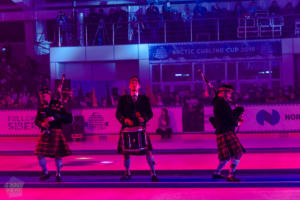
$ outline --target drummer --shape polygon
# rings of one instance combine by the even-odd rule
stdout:
[[[122,129],[126,127],[135,127],[139,126],[146,127],[146,122],[152,118],[153,114],[150,103],[148,97],[139,94],[140,84],[139,78],[136,76],[130,77],[129,84],[130,94],[128,95],[121,96],[118,103],[116,114],[117,118],[122,125]],[[151,169],[152,182],[158,182],[159,180],[156,174],[154,165],[155,163],[152,154],[152,145],[148,136],[148,146],[145,151],[141,151],[141,155],[145,155],[148,163]],[[122,147],[123,143],[120,136],[118,148],[118,153],[123,154],[124,156],[125,175],[121,177],[120,181],[131,179],[130,164],[130,155],[124,152]]]

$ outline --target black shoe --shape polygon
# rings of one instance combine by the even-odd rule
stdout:
[[[212,177],[214,179],[226,179],[226,177],[224,175],[220,174],[213,174]]]
[[[236,178],[233,174],[233,176],[228,176],[227,179],[228,182],[240,182],[240,179]]]
[[[61,176],[56,176],[56,182],[61,182],[62,180]]]
[[[42,181],[46,180],[50,178],[50,175],[48,174],[42,174],[44,175],[40,176],[39,180]]]
[[[131,179],[131,175],[128,175],[126,174],[120,178],[120,181],[124,181],[129,180]]]
[[[159,180],[157,176],[156,175],[152,175],[152,182],[159,182]]]

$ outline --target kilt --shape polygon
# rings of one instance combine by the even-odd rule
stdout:
[[[146,149],[145,147],[145,149],[135,153],[131,152],[132,153],[124,152],[122,147],[123,145],[122,146],[123,142],[121,136],[119,138],[118,146],[117,150],[118,154],[131,155],[144,155],[147,153],[145,152],[151,151],[153,150],[151,141],[149,135],[147,135],[148,144]]]
[[[218,157],[220,161],[228,160],[232,158],[239,159],[241,158],[242,154],[246,152],[245,148],[243,147],[238,138],[234,133],[233,131],[228,131],[228,132],[217,134],[217,141]]]
[[[48,134],[41,134],[38,141],[34,154],[37,155],[42,155],[45,157],[54,157],[52,158],[58,157],[62,157],[67,156],[72,154],[71,150],[70,149],[62,132],[62,129],[51,129],[50,132],[52,133]]]

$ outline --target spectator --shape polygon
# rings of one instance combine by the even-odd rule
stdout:
[[[146,41],[145,40],[145,29],[146,31],[145,24],[145,18],[143,13],[143,9],[141,8],[139,8],[136,12],[136,13],[131,14],[130,25],[130,32],[129,39],[133,44],[133,42],[137,43],[138,41],[139,33],[140,35],[140,42]]]
[[[188,97],[185,98],[185,100],[183,110],[183,130],[185,131],[192,132],[199,131],[203,130],[204,124],[203,116],[202,114],[204,110],[203,106],[204,106],[202,102],[201,103],[194,92],[190,92]]]
[[[288,97],[286,96],[285,95],[284,89],[280,88],[276,99],[277,103],[284,103],[288,102]]]
[[[248,92],[246,92],[242,94],[242,102],[247,103],[249,103],[250,99],[250,96]]]
[[[169,111],[165,108],[162,108],[160,118],[159,116],[158,124],[158,128],[156,132],[159,136],[160,134],[162,139],[167,138],[171,138],[172,130],[170,126],[170,118],[168,112]]]
[[[128,42],[128,12],[124,10],[119,6],[118,6],[115,11],[115,17],[114,15],[116,25],[115,26],[115,42],[118,44],[124,44]]]
[[[152,43],[159,42],[158,31],[161,17],[159,11],[159,10],[152,2],[148,8],[147,7],[146,14],[147,25],[148,37],[148,42]]]
[[[161,94],[157,94],[156,97],[156,105],[159,106],[163,106],[164,104],[162,100],[162,98]]]
[[[103,97],[101,100],[101,107],[104,108],[109,107],[107,103],[107,98]]]
[[[295,11],[293,12],[297,13],[300,13],[300,1],[295,7]]]
[[[23,98],[19,97],[15,100],[13,107],[16,108],[24,108],[28,105],[23,104],[22,99]]]
[[[293,2],[288,2],[284,8],[282,9],[282,13],[285,15],[289,15],[294,14],[294,9],[292,3]]]
[[[251,1],[251,3],[249,5],[248,14],[251,16],[255,16],[257,10],[259,9],[255,0]]]
[[[86,107],[92,107],[93,103],[92,105],[93,101],[92,103],[92,94],[91,93],[87,93],[85,97],[84,98],[84,102],[86,103]]]
[[[175,98],[174,105],[177,106],[181,106],[182,105],[182,101],[180,95],[177,93],[175,93]]]
[[[32,108],[36,108],[38,104],[38,99],[36,95],[31,94],[30,98],[29,96],[28,107]]]
[[[89,13],[86,19],[87,26],[88,40],[88,45],[95,45],[95,41],[96,33],[98,25],[99,19],[99,15],[96,13],[94,7],[90,8]]]
[[[0,98],[0,108],[3,109],[7,108],[7,107],[6,104],[7,106],[6,100],[3,96]]]
[[[298,101],[298,97],[295,91],[292,91],[290,92],[288,97],[290,102],[294,102]]]
[[[274,91],[270,90],[267,90],[266,98],[265,102],[268,103],[276,103],[277,99],[276,101],[276,97]]]
[[[193,11],[193,18],[196,19],[202,18],[207,16],[207,11],[206,7],[203,6],[199,3],[197,3],[194,8]]]
[[[294,32],[295,26],[295,20],[293,14],[294,16],[294,10],[293,6],[291,2],[288,2],[284,8],[283,8],[282,12],[284,16],[283,36],[284,37],[292,37],[294,35],[295,31]]]
[[[241,17],[244,16],[245,12],[245,9],[240,1],[238,1],[238,3],[237,1],[235,5],[234,12],[235,16]]]
[[[95,90],[95,87],[94,89],[93,87],[91,96],[92,102],[92,107],[94,107],[94,108],[99,106],[98,101]]]
[[[88,107],[91,105],[88,105],[88,103],[89,101],[87,96],[85,96],[81,99],[79,99],[79,103],[80,107]]]
[[[183,10],[182,16],[184,32],[184,41],[190,41],[190,34],[192,18],[193,17],[192,14],[190,7],[187,3],[184,7],[184,12]]]
[[[220,5],[216,4],[214,5],[213,5],[211,9],[211,13],[212,17],[220,17],[224,15],[223,12],[223,10],[218,6]]]
[[[273,0],[270,7],[269,8],[269,13],[272,15],[279,15],[281,11],[280,7],[279,6],[277,1],[275,0]]]
[[[169,0],[167,0],[164,4],[162,8],[163,19],[166,20],[172,20],[172,17],[171,4]]]
[[[252,102],[257,103],[255,102],[260,103],[264,103],[265,101],[265,97],[263,96],[263,92],[260,90],[256,90],[255,93],[255,100]]]
[[[112,90],[112,94],[111,98],[112,106],[117,106],[120,96],[118,90],[118,88],[113,88]]]
[[[239,93],[236,91],[235,90],[232,94],[232,102],[235,104],[240,103],[241,99],[240,100],[241,96],[240,98],[240,93]]]
[[[23,105],[28,105],[29,97],[30,97],[28,92],[23,92],[21,93],[20,93],[19,97],[21,100]]]
[[[62,45],[66,44],[66,39],[68,27],[67,26],[67,18],[64,12],[63,11],[59,11],[59,13],[56,20],[59,31],[58,33],[59,39],[58,44],[59,46]]]
[[[15,102],[13,98],[9,95],[7,95],[6,98],[7,108],[14,108],[14,104]]]
[[[106,18],[108,17],[104,14],[104,10],[100,8],[98,17],[99,15],[98,20],[99,18],[97,28],[93,43],[97,45],[109,44],[109,37],[107,29]]]
[[[190,24],[191,21],[193,16],[189,5],[187,4],[185,4],[184,9],[184,11],[182,13],[182,18],[184,22],[188,22]]]

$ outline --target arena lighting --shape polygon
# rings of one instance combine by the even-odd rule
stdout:
[[[262,72],[257,72],[260,74],[272,74],[272,71],[264,71]]]
[[[75,159],[82,160],[87,160],[92,158],[88,157],[79,157],[81,158],[77,158]]]
[[[175,77],[189,77],[191,75],[189,74],[174,74]]]
[[[114,162],[111,161],[102,161],[98,163],[102,164],[110,164]]]
[[[12,0],[12,2],[17,3],[21,3],[25,1],[23,0]]]
[[[114,0],[116,1],[107,1],[107,5],[111,5],[124,4],[132,3],[132,1],[118,0]]]

